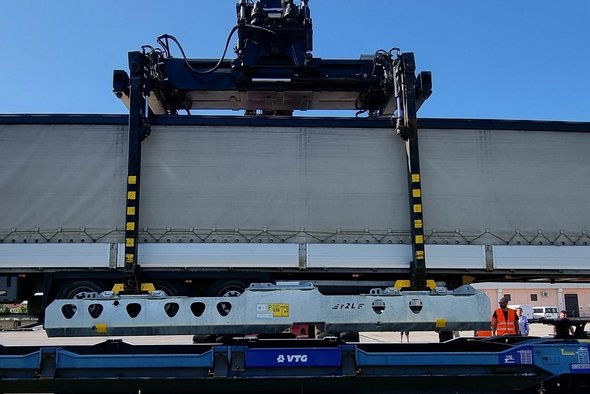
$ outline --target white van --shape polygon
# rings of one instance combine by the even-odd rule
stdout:
[[[538,306],[540,307],[535,306],[534,308],[533,306],[533,319],[534,321],[538,321],[540,319],[557,319],[559,316],[558,308],[554,306]]]
[[[529,304],[524,304],[520,305],[516,304],[518,305],[509,305],[509,308],[516,310],[518,308],[522,308],[523,312],[523,314],[529,321],[533,321],[534,319],[534,314],[533,307]]]

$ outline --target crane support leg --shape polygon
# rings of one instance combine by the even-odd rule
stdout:
[[[143,54],[139,52],[129,52],[130,75],[129,80],[130,87],[129,91],[130,101],[128,143],[128,163],[126,203],[125,244],[124,283],[124,292],[136,295],[140,290],[139,266],[137,261],[138,239],[138,229],[140,186],[141,154],[141,142],[149,133],[149,127],[146,116],[146,105],[145,92],[146,79]]]
[[[410,264],[410,281],[412,290],[427,290],[426,261],[424,241],[422,194],[418,139],[417,110],[417,96],[430,95],[430,87],[424,92],[421,86],[417,90],[417,80],[415,74],[415,62],[413,53],[401,53],[393,63],[393,69],[395,80],[395,93],[397,104],[396,132],[405,142],[407,159],[411,238],[412,250],[412,260]]]
[[[423,213],[421,179],[418,150],[418,136],[406,141],[406,152],[408,159],[408,182],[410,193],[409,197],[410,203],[411,236],[412,240],[412,254],[413,260],[410,265],[410,274],[411,286],[413,290],[423,290],[427,288],[427,285],[423,223]]]

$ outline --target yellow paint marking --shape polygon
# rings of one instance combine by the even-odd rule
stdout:
[[[446,319],[438,318],[440,319],[436,319],[435,323],[435,327],[439,329],[444,328],[446,327],[447,323]]]

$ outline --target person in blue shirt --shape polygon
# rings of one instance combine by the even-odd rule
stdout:
[[[519,307],[516,310],[516,311],[520,333],[521,336],[528,336],[529,334],[529,323],[527,318],[523,313],[523,309]]]

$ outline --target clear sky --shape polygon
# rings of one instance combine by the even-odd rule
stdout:
[[[314,57],[356,59],[361,54],[373,54],[375,50],[399,47],[406,52],[415,52],[418,70],[430,70],[433,74],[433,94],[419,112],[422,117],[563,120],[590,122],[590,0],[434,0],[412,1],[390,0],[310,0],[314,29]],[[228,33],[235,22],[235,0],[24,0],[12,1],[4,0],[0,17],[0,32],[2,52],[0,67],[0,113],[126,113],[125,107],[112,94],[112,69],[128,69],[126,52],[139,49],[144,44],[156,45],[155,38],[164,33],[176,35],[190,58],[219,58]]]

